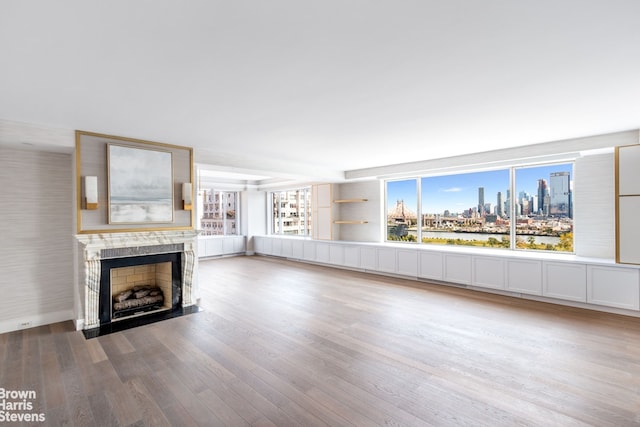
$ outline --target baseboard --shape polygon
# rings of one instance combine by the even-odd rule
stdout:
[[[84,319],[74,319],[75,330],[78,331],[83,330],[84,326]]]
[[[0,333],[5,333],[23,329],[27,329],[35,327],[74,319],[73,309],[62,311],[29,315],[2,321],[0,321]]]

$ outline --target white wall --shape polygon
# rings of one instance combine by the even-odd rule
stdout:
[[[73,254],[73,235],[75,230],[73,220],[73,163],[71,154],[31,151],[0,147],[0,192],[2,199],[0,206],[0,269],[0,294],[0,333],[25,327],[41,325],[73,318],[74,299]]]
[[[247,253],[251,254],[254,250],[254,244],[252,236],[259,235],[263,235],[267,233],[267,195],[266,191],[249,190],[241,192],[241,229],[247,237],[246,246]]]
[[[573,203],[574,207],[574,250],[578,256],[609,259],[615,259],[615,171],[614,154],[612,150],[610,153],[584,156],[576,160],[574,171]]]
[[[366,198],[367,202],[347,203],[341,203],[335,204],[336,210],[334,219],[362,221],[367,221],[367,224],[338,224],[334,229],[334,240],[338,240],[364,242],[381,242],[383,239],[381,218],[384,204],[381,197],[382,191],[382,183],[378,180],[367,181],[338,184],[334,185],[334,199],[359,199]]]

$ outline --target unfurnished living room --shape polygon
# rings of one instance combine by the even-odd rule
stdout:
[[[640,3],[635,0],[449,1],[153,1],[8,0],[0,3],[0,252],[0,425],[62,426],[640,426],[640,190],[640,24]]]

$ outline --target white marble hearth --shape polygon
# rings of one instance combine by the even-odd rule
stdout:
[[[143,232],[87,234],[76,235],[80,260],[79,273],[81,292],[83,296],[83,330],[100,327],[99,310],[99,302],[101,275],[101,263],[103,259],[109,259],[145,255],[153,255],[167,253],[181,253],[182,268],[181,276],[182,286],[182,294],[181,307],[187,307],[195,304],[194,291],[194,274],[196,259],[196,231],[165,231]]]

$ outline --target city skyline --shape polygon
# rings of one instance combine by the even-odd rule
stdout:
[[[493,210],[497,204],[498,192],[502,192],[503,201],[507,201],[507,191],[509,187],[509,169],[475,172],[459,174],[425,177],[421,179],[422,205],[422,214],[443,214],[447,209],[452,213],[460,213],[478,206],[479,187],[484,187],[484,201],[491,204]],[[536,196],[538,192],[538,179],[544,179],[550,186],[550,174],[556,172],[569,172],[571,185],[573,178],[573,163],[568,163],[521,168],[516,168],[516,196],[524,191],[531,196]],[[410,180],[392,181],[387,181],[387,208],[392,208],[398,200],[404,200],[406,206],[413,210],[417,209],[417,187],[415,178]]]

